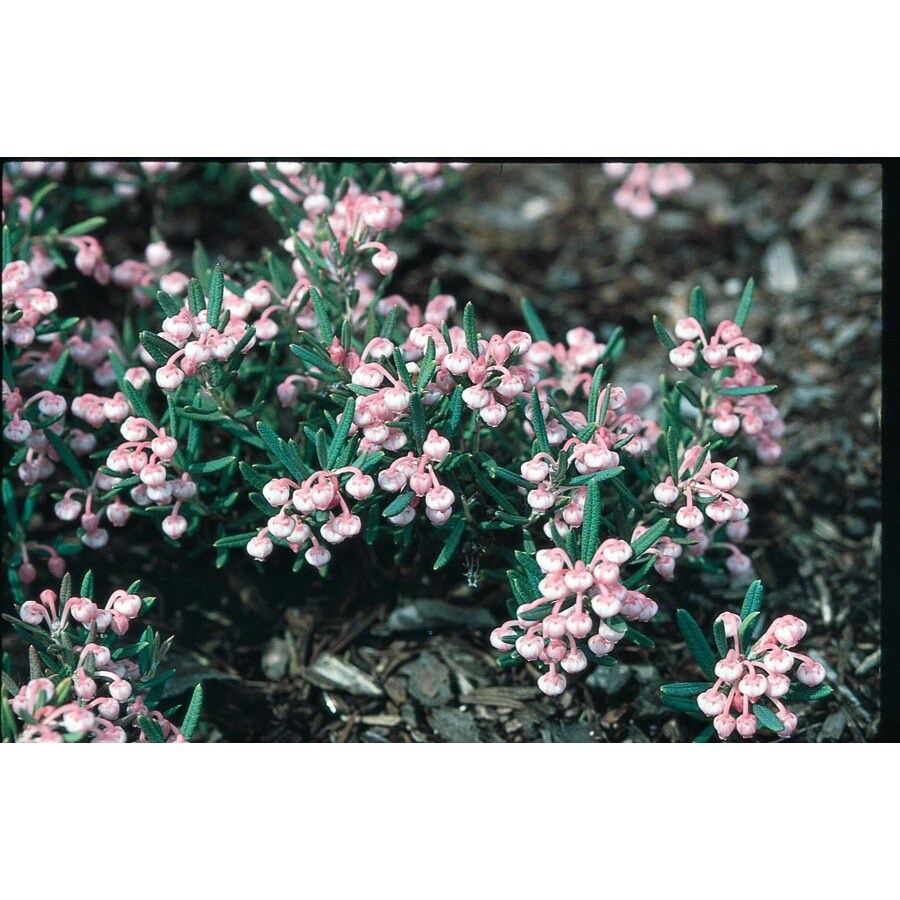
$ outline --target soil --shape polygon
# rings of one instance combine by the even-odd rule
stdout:
[[[396,289],[409,298],[425,297],[433,276],[461,301],[473,300],[481,323],[521,327],[517,302],[525,295],[536,305],[552,334],[580,324],[606,334],[621,324],[629,342],[615,381],[654,380],[665,358],[649,323],[654,312],[670,325],[685,309],[691,286],[702,285],[714,320],[733,314],[744,279],[753,275],[758,286],[749,332],[766,347],[765,371],[781,388],[776,398],[786,420],[785,451],[777,466],[744,468],[752,514],[748,551],[767,588],[767,610],[800,615],[811,624],[805,645],[827,662],[834,696],[803,709],[795,741],[869,741],[880,726],[881,390],[881,169],[876,164],[693,164],[696,184],[689,192],[661,201],[657,216],[642,224],[613,207],[613,185],[596,164],[474,164],[464,173],[461,185],[421,236],[401,246]],[[176,636],[173,703],[201,676],[208,698],[201,738],[212,741],[443,741],[690,741],[701,725],[659,705],[658,684],[695,676],[673,618],[675,608],[686,606],[707,626],[720,610],[738,605],[744,589],[726,578],[682,578],[653,590],[661,611],[648,628],[657,650],[622,649],[619,667],[600,670],[552,701],[538,692],[533,672],[499,670],[487,636],[503,612],[503,589],[468,586],[461,566],[450,584],[425,582],[413,572],[368,572],[348,550],[337,591],[306,572],[294,576],[273,556],[262,579],[251,562],[234,555],[226,570],[213,571],[207,552],[157,558],[159,544],[132,529],[114,564],[146,572],[145,587],[162,598],[154,611],[156,628]]]

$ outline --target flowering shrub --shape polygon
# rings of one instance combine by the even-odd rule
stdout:
[[[30,679],[21,686],[13,679],[8,655],[4,654],[2,705],[3,739],[25,742],[81,741],[96,742],[182,742],[190,739],[197,724],[202,703],[202,688],[198,685],[179,730],[169,719],[173,711],[161,712],[157,709],[166,683],[175,670],[159,670],[171,643],[148,627],[135,642],[126,644],[118,639],[126,635],[137,616],[152,605],[153,598],[139,597],[140,582],[112,592],[104,605],[94,601],[93,575],[88,571],[76,596],[72,594],[71,575],[64,576],[59,593],[49,589],[42,591],[38,600],[25,600],[18,609],[19,620],[4,616],[29,644]]]
[[[758,638],[763,592],[762,582],[756,581],[749,587],[739,614],[725,611],[715,619],[713,633],[718,659],[692,616],[685,610],[678,610],[678,622],[686,641],[703,673],[715,681],[703,683],[688,682],[664,685],[661,690],[663,703],[673,708],[714,719],[697,740],[709,740],[714,733],[723,741],[734,733],[745,739],[751,738],[761,729],[789,739],[797,728],[798,717],[786,704],[823,699],[832,693],[831,686],[824,684],[825,666],[795,649],[807,632],[807,623],[793,615],[778,616]]]
[[[422,226],[460,167],[441,164],[344,165],[259,162],[241,170],[249,197],[281,227],[284,239],[252,262],[211,261],[201,245],[183,265],[160,234],[150,235],[142,259],[107,260],[95,218],[61,230],[45,184],[28,197],[29,177],[60,175],[55,169],[13,170],[3,184],[8,211],[3,239],[3,492],[12,593],[29,628],[45,624],[59,642],[83,597],[43,603],[24,598],[43,571],[58,579],[77,552],[103,550],[115,530],[138,518],[155,522],[160,542],[213,548],[215,566],[224,567],[234,551],[263,564],[278,552],[327,579],[348,540],[369,557],[417,566],[423,559],[444,578],[508,585],[508,616],[489,635],[502,667],[526,666],[545,695],[560,695],[573,677],[594,666],[613,666],[619,642],[654,647],[644,628],[658,612],[652,578],[673,579],[678,568],[725,572],[740,580],[752,565],[740,546],[748,534],[749,505],[741,495],[735,449],[750,446],[763,464],[778,460],[783,425],[759,366],[764,351],[745,334],[754,289],[749,280],[733,319],[711,326],[699,287],[671,335],[658,319],[653,323],[671,363],[656,393],[648,384],[619,385],[613,375],[625,345],[620,329],[605,337],[578,327],[554,343],[529,301],[522,301],[522,328],[491,330],[435,281],[419,303],[389,290],[403,251],[395,236]],[[81,701],[113,704],[79,656],[97,635],[79,634],[61,669],[33,674],[37,685],[25,686],[10,709],[41,735],[132,736],[177,738],[178,730],[140,707],[125,723],[70,730],[89,715],[67,708],[66,678]],[[47,280],[71,258],[76,272],[118,299],[116,322],[85,316]],[[154,189],[155,180],[181,176],[160,162],[90,173]],[[124,634],[120,596],[87,623],[100,634]],[[658,166],[647,183],[659,194],[690,181],[678,167]],[[708,688],[707,709],[756,694],[722,693],[736,678]],[[157,657],[126,666],[139,651],[119,657],[135,690]],[[751,679],[760,667],[753,654],[740,661]],[[777,649],[760,638],[763,657]],[[637,163],[627,178],[645,177]]]

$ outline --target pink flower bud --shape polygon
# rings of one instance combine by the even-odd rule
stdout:
[[[790,688],[791,683],[789,678],[783,674],[772,673],[767,677],[766,695],[773,699],[777,699],[786,695]]]
[[[494,649],[505,653],[511,649],[511,645],[502,639],[513,635],[514,631],[507,626],[501,626],[494,629],[491,633],[490,638],[490,642]]]
[[[593,630],[593,622],[590,615],[583,611],[581,612],[572,612],[566,619],[566,629],[575,639],[582,639],[587,637]]]
[[[271,480],[264,485],[262,492],[265,499],[270,506],[279,507],[286,505],[291,497],[291,488],[288,479],[277,478]]]
[[[111,697],[109,698],[103,698],[98,702],[94,708],[98,715],[105,719],[112,721],[118,718],[120,714],[120,703]]]
[[[626,562],[632,557],[633,553],[632,549],[626,541],[615,539],[607,539],[600,545],[599,550],[600,555],[606,560],[616,565],[620,566]]]
[[[725,364],[728,357],[728,349],[722,344],[708,346],[702,349],[701,356],[710,368],[715,369],[721,369]]]
[[[681,318],[675,325],[674,331],[676,336],[683,341],[693,341],[699,338],[702,332],[698,325],[693,319],[687,318]]]
[[[155,375],[158,386],[165,391],[175,391],[184,380],[186,374],[173,364],[167,364],[156,371]]]
[[[134,594],[123,593],[123,595],[118,597],[112,604],[112,608],[123,615],[127,618],[132,619],[138,616],[140,612],[142,604],[142,600],[138,595]]]
[[[744,713],[737,718],[736,723],[736,728],[741,737],[745,739],[752,737],[756,733],[758,724],[756,716],[750,713]]]
[[[820,664],[816,662],[809,662],[803,661],[796,671],[796,678],[807,686],[813,687],[822,683],[826,676],[825,668]]]
[[[520,656],[525,659],[531,661],[536,660],[544,650],[544,642],[542,638],[533,633],[530,634],[526,633],[516,640],[515,647]]]
[[[125,702],[131,697],[133,690],[131,684],[127,681],[123,679],[118,679],[110,683],[108,690],[112,698],[120,702]]]
[[[541,676],[538,680],[538,686],[542,692],[549,696],[558,696],[564,692],[567,684],[565,676],[557,672],[551,670]]]
[[[450,451],[450,443],[448,439],[442,436],[436,431],[432,429],[423,445],[423,451],[436,462],[440,462],[447,456]]]
[[[398,257],[396,253],[387,249],[378,251],[373,257],[371,262],[379,273],[385,276],[393,272],[396,267],[398,261]]]
[[[698,706],[704,715],[712,717],[717,716],[724,712],[727,698],[719,691],[715,689],[710,689],[698,695],[697,700]]]
[[[94,715],[89,710],[70,704],[71,708],[62,717],[63,726],[69,734],[81,734],[89,730],[94,725]]]
[[[368,475],[360,472],[353,475],[348,480],[344,487],[345,491],[352,497],[357,500],[363,500],[370,496],[374,490],[374,480]]]
[[[507,415],[507,409],[503,405],[496,402],[491,402],[479,409],[479,417],[490,427],[497,427],[503,422]]]
[[[265,559],[272,553],[274,546],[271,540],[265,535],[257,535],[248,542],[246,548],[249,555],[255,559],[261,561]]]
[[[695,506],[685,506],[678,510],[676,514],[676,523],[687,530],[692,530],[699,527],[703,524],[703,514],[699,508]]]
[[[82,504],[78,501],[71,497],[69,498],[63,498],[54,505],[54,511],[57,517],[63,521],[73,521],[80,516],[82,509]]]
[[[598,616],[603,619],[618,615],[622,609],[622,603],[620,599],[612,594],[605,594],[601,593],[594,596],[591,600],[591,607]]]
[[[744,669],[743,663],[734,656],[731,650],[726,658],[717,662],[714,670],[717,677],[730,684],[734,682],[741,677]]]
[[[731,517],[732,510],[729,502],[720,498],[711,503],[707,504],[705,512],[708,517],[714,522],[722,523],[728,521]]]
[[[764,675],[758,673],[754,675],[748,674],[741,679],[738,686],[739,691],[744,695],[752,699],[755,699],[761,696],[766,692],[767,680]]]
[[[454,493],[447,486],[439,486],[429,491],[425,496],[425,503],[428,508],[438,511],[445,511],[451,507],[455,499]]]
[[[33,625],[40,625],[44,620],[46,612],[43,606],[36,601],[30,600],[24,602],[19,608],[19,615],[22,620],[28,624]]]
[[[317,568],[322,568],[330,562],[331,558],[331,553],[326,547],[319,545],[314,545],[308,549],[304,555],[307,562],[311,565]]]
[[[793,654],[786,650],[779,648],[775,648],[767,653],[763,658],[763,663],[770,673],[785,674],[793,667],[795,660]]]
[[[668,506],[677,501],[681,493],[669,477],[667,481],[656,485],[653,492],[655,500],[664,506]]]
[[[695,364],[697,355],[695,346],[688,341],[669,351],[669,361],[682,372]]]
[[[713,724],[718,736],[722,740],[727,739],[735,729],[735,719],[728,713],[723,713],[718,715],[714,719]]]
[[[796,646],[805,635],[807,631],[807,626],[805,622],[797,617],[792,615],[788,615],[777,618],[770,627],[770,630],[778,642],[789,648]]]
[[[779,735],[784,738],[790,738],[795,731],[798,723],[797,716],[792,712],[786,709],[778,710],[776,715],[783,724],[783,728]]]
[[[576,649],[567,655],[561,662],[562,667],[568,674],[576,674],[587,668],[588,662],[586,656],[581,650]]]
[[[614,650],[615,646],[612,642],[608,641],[599,635],[595,634],[588,639],[588,645],[591,652],[596,656],[600,658],[605,657]]]
[[[753,365],[761,359],[763,351],[761,346],[751,342],[737,345],[734,349],[734,354],[737,359],[748,365]]]

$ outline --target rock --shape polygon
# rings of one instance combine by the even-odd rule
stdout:
[[[845,713],[841,710],[837,710],[829,715],[825,720],[820,730],[816,742],[835,741],[839,740],[846,726],[847,721]]]
[[[772,241],[767,249],[763,258],[763,268],[765,276],[766,287],[776,293],[793,293],[797,291],[800,285],[800,275],[793,249],[789,241],[782,237]]]
[[[821,220],[827,211],[830,199],[831,189],[829,182],[821,181],[814,186],[801,205],[791,217],[789,223],[792,228],[802,231]]]
[[[541,728],[542,740],[547,743],[590,743],[594,742],[589,725],[584,722],[554,724]]]
[[[399,671],[407,676],[409,680],[409,693],[424,706],[433,707],[444,706],[452,700],[452,693],[450,679],[450,670],[433,653],[426,651],[419,656],[416,660],[402,667]]]
[[[319,687],[327,689],[344,691],[357,696],[381,696],[383,692],[377,682],[370,676],[357,667],[329,653],[321,653],[314,662],[303,674],[306,679]]]
[[[397,607],[392,611],[384,625],[377,629],[373,629],[373,633],[392,633],[425,630],[449,625],[476,628],[493,628],[496,623],[489,611],[482,607],[469,607],[435,599],[418,599]]]
[[[611,696],[616,694],[629,684],[633,676],[632,668],[622,664],[609,667],[598,666],[586,679],[586,684],[593,690],[601,692]]]
[[[261,665],[263,672],[267,678],[273,681],[279,681],[286,675],[289,664],[289,651],[287,641],[279,637],[272,637],[262,654]]]
[[[427,714],[427,719],[434,732],[446,742],[461,743],[480,743],[485,741],[471,713],[451,708],[437,708]]]

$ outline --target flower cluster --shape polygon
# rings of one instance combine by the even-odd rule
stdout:
[[[187,472],[170,479],[171,463],[178,450],[178,441],[166,432],[165,427],[159,427],[145,418],[131,416],[122,423],[121,433],[125,440],[109,453],[105,466],[117,476],[110,479],[109,487],[114,486],[122,476],[135,475],[141,482],[130,489],[132,502],[143,508],[152,504],[163,507],[174,503],[172,510],[162,521],[162,529],[167,536],[175,540],[183,536],[188,526],[187,520],[179,513],[182,503],[194,499],[198,488]],[[131,514],[129,507],[118,498],[106,509],[106,517],[115,527],[124,526]],[[63,502],[69,502],[65,513],[73,518],[79,514],[70,515],[76,501],[68,500],[57,503],[57,516]]]
[[[806,622],[793,615],[779,616],[772,621],[761,636],[754,638],[759,622],[764,590],[761,582],[755,581],[749,586],[739,614],[727,610],[717,617],[714,624],[715,646],[718,652],[714,654],[692,616],[685,610],[678,610],[678,622],[687,644],[705,675],[714,680],[706,683],[686,682],[661,686],[664,704],[699,718],[713,719],[699,740],[716,735],[723,741],[735,733],[745,739],[753,738],[761,729],[788,739],[797,730],[798,716],[787,704],[823,699],[833,692],[825,683],[825,666],[795,649],[808,632]]]
[[[675,367],[682,371],[689,369],[698,362],[698,356],[708,368],[719,374],[717,391],[708,408],[713,430],[722,437],[731,437],[740,432],[755,446],[757,455],[762,462],[772,464],[780,458],[781,448],[778,441],[784,432],[784,425],[779,412],[765,392],[765,380],[755,367],[763,355],[763,348],[745,336],[741,326],[730,320],[723,320],[709,338],[700,322],[695,317],[685,317],[676,322],[675,335],[683,342],[669,351],[669,359]]]
[[[274,550],[273,538],[285,543],[296,554],[309,542],[304,558],[311,565],[320,569],[331,561],[331,553],[320,541],[334,545],[359,534],[362,526],[360,518],[349,509],[344,493],[358,502],[372,495],[374,482],[371,476],[353,465],[332,470],[316,471],[301,483],[285,478],[272,479],[262,489],[262,495],[270,506],[279,510],[277,514],[270,517],[265,528],[247,543],[246,549],[250,556],[260,561],[266,559]],[[344,475],[349,475],[342,485],[340,477]]]
[[[675,518],[677,524],[690,533],[703,528],[706,518],[716,526],[725,525],[728,536],[738,541],[747,536],[745,520],[750,512],[747,503],[729,492],[738,484],[739,472],[725,464],[711,461],[705,448],[694,446],[687,450],[679,467],[677,483],[669,476],[654,487],[653,494],[656,501],[666,508],[671,508],[683,498],[684,504],[678,507]],[[734,545],[727,545],[732,552],[726,564],[735,575],[746,570],[751,563]]]
[[[59,308],[55,294],[40,287],[39,281],[29,264],[23,261],[14,261],[5,266],[2,273],[2,339],[4,344],[10,342],[20,349],[31,346],[35,341],[39,324]]]
[[[169,645],[148,629],[138,644],[125,645],[118,642],[138,616],[153,600],[138,595],[139,583],[112,592],[104,606],[93,601],[93,576],[87,573],[78,596],[72,594],[70,576],[64,577],[59,594],[49,589],[42,591],[38,600],[27,600],[18,607],[21,624],[14,626],[31,644],[31,674],[29,680],[17,688],[10,688],[11,674],[5,672],[2,701],[16,719],[11,721],[3,712],[3,739],[26,743],[83,741],[92,743],[155,742],[182,742],[190,739],[197,722],[203,693],[198,687],[181,729],[156,709],[164,683],[172,673],[156,674]]]
[[[739,615],[725,611],[716,619],[723,623],[725,636],[733,643],[726,655],[715,664],[716,681],[709,689],[698,695],[697,704],[703,715],[713,717],[713,724],[720,739],[727,739],[735,730],[743,738],[753,737],[758,727],[758,715],[764,703],[771,704],[778,719],[782,723],[781,736],[790,737],[797,727],[797,717],[782,701],[791,689],[790,672],[798,662],[794,675],[801,684],[811,687],[821,685],[826,675],[823,665],[794,649],[807,632],[807,623],[793,615],[780,616],[773,621],[762,637],[742,652],[740,634],[743,622]]]
[[[608,176],[617,180],[625,179],[616,191],[613,198],[616,206],[639,219],[648,219],[654,215],[657,206],[653,196],[664,197],[688,189],[693,183],[693,175],[687,167],[678,163],[651,164],[640,162],[632,164],[613,162],[604,164],[604,171]]]
[[[572,561],[566,551],[559,547],[539,550],[534,558],[543,576],[537,586],[541,597],[518,606],[515,617],[492,631],[491,642],[495,649],[506,651],[514,643],[516,653],[524,660],[544,662],[549,669],[538,678],[538,686],[546,695],[557,696],[566,689],[567,680],[564,673],[575,674],[588,667],[587,649],[596,661],[608,656],[628,630],[627,621],[647,622],[657,613],[657,603],[639,591],[628,589],[622,582],[620,567],[632,557],[633,551],[627,542],[612,538],[604,541],[588,562]]]

